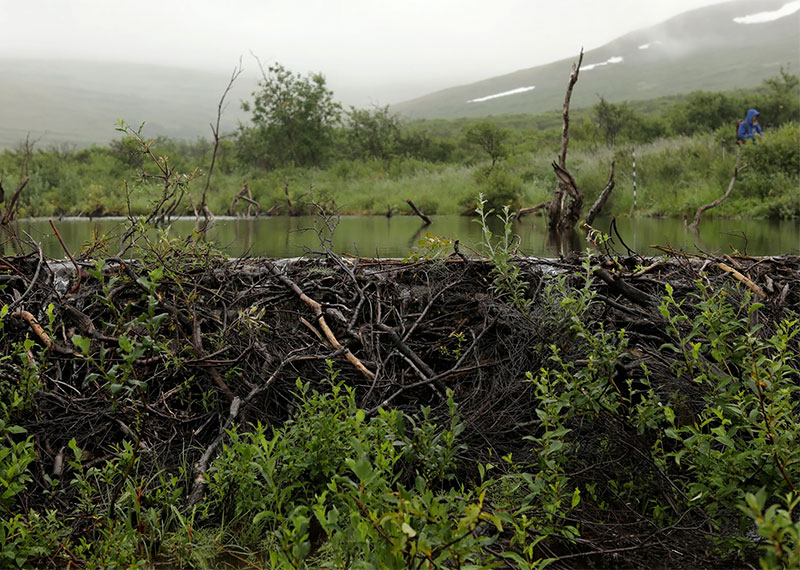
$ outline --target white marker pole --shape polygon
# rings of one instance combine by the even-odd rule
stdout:
[[[637,196],[636,173],[636,165],[635,152],[635,148],[632,149],[633,163],[633,208],[635,212],[637,205]]]

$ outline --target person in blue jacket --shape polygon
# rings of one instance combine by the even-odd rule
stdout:
[[[737,133],[737,143],[742,144],[749,139],[754,139],[761,136],[762,130],[758,120],[759,112],[755,109],[749,109],[747,112],[746,119],[739,122]]]

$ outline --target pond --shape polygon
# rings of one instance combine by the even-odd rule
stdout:
[[[649,247],[655,243],[690,252],[702,251],[711,254],[730,253],[734,250],[751,255],[774,255],[800,252],[800,221],[735,220],[709,219],[702,222],[698,240],[691,230],[685,229],[683,219],[621,218],[616,221],[619,235],[630,248],[643,255],[656,255],[661,252]],[[403,258],[428,235],[460,240],[463,251],[469,255],[471,248],[478,250],[481,239],[481,229],[474,219],[461,216],[434,216],[432,225],[424,226],[419,218],[410,216],[342,216],[333,235],[333,251],[370,257]],[[320,238],[314,228],[322,228],[321,219],[313,217],[265,217],[257,219],[217,218],[208,238],[230,256],[294,257],[320,248]],[[552,257],[586,249],[589,245],[577,231],[556,241],[548,235],[545,217],[533,216],[513,223],[513,230],[521,239],[521,253],[543,257]],[[96,235],[111,238],[109,250],[115,253],[125,220],[111,218],[87,219],[67,218],[53,221],[67,247],[75,254]],[[45,254],[53,259],[65,256],[47,218],[17,221],[16,229],[42,245]],[[182,237],[192,234],[194,219],[174,220],[170,228],[170,236]],[[7,236],[2,238],[1,255],[13,255],[19,250]],[[610,218],[599,218],[593,226],[605,232],[610,230]],[[498,220],[492,220],[492,232],[499,233],[503,230]],[[614,248],[622,254],[626,250],[616,238]]]

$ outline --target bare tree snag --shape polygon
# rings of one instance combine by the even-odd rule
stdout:
[[[584,219],[585,223],[591,225],[595,218],[602,208],[615,185],[614,176],[615,161],[612,161],[610,171],[609,179],[605,187],[592,206]]]
[[[562,189],[563,196],[570,199],[563,201],[558,226],[555,230],[568,230],[574,227],[580,215],[584,201],[584,196],[571,174],[565,169],[553,161],[552,165],[558,179],[558,187]]]
[[[405,202],[410,206],[414,213],[424,221],[425,225],[429,225],[433,222],[428,216],[418,209],[416,205],[408,198]]]
[[[728,198],[732,191],[736,180],[739,173],[747,167],[747,163],[740,168],[738,166],[738,156],[737,159],[737,163],[734,169],[734,173],[725,194],[711,203],[699,207],[692,222],[689,227],[696,233],[700,222],[702,213],[707,210],[715,207]]]
[[[580,192],[573,183],[570,188],[564,177],[558,176],[558,183],[554,192],[553,199],[550,203],[548,209],[549,225],[550,229],[556,231],[573,227],[578,218],[569,226],[565,225],[564,212],[567,206],[566,202],[569,196],[575,196],[570,191]],[[562,123],[561,146],[558,163],[554,163],[554,169],[557,165],[560,170],[566,172],[566,160],[569,138],[569,108],[572,91],[574,86],[577,81],[583,57],[583,50],[581,50],[577,64],[573,64],[562,110]],[[569,210],[574,211],[574,206]],[[556,170],[557,176],[560,171]],[[580,207],[582,205],[582,196]]]

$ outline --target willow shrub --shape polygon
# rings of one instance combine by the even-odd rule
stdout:
[[[464,427],[449,396],[450,424],[440,427],[432,422],[429,408],[423,408],[418,418],[395,411],[380,410],[371,419],[355,405],[354,391],[338,381],[329,361],[329,392],[310,391],[308,384],[297,381],[298,414],[279,428],[269,429],[259,424],[248,430],[231,430],[231,439],[209,470],[209,495],[206,507],[210,517],[225,521],[231,539],[269,561],[272,566],[296,568],[319,565],[338,567],[391,568],[424,567],[471,564],[482,565],[494,557],[483,549],[495,540],[503,524],[484,508],[485,489],[463,487],[456,479],[456,455],[465,449],[456,441]],[[477,532],[478,526],[489,522],[492,530]]]

